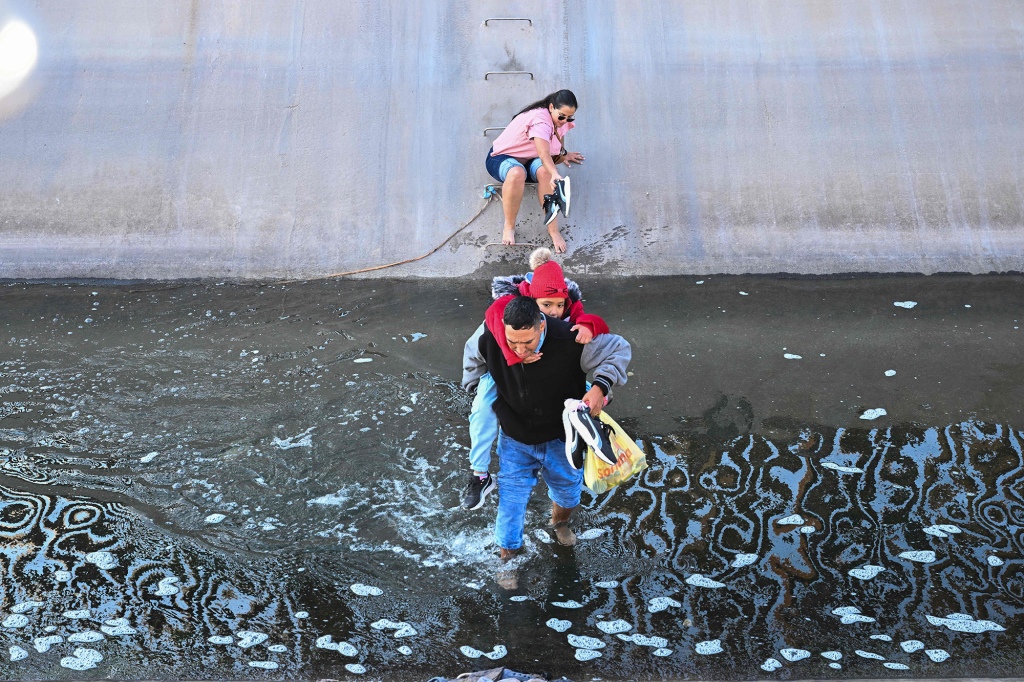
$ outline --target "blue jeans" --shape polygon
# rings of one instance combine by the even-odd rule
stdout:
[[[491,460],[491,449],[498,435],[499,427],[497,416],[493,410],[493,405],[497,397],[497,390],[493,379],[489,373],[485,373],[479,380],[477,391],[469,418],[469,429],[471,440],[471,446],[469,456],[470,464],[474,472],[488,472]]]
[[[499,547],[510,550],[522,548],[526,508],[539,472],[547,485],[549,498],[561,507],[570,509],[579,505],[584,471],[571,469],[565,453],[565,440],[558,439],[535,445],[521,443],[500,432],[498,440],[498,452],[500,467],[498,478],[499,500],[495,531],[495,539]]]

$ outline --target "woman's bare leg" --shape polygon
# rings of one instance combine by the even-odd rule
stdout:
[[[537,183],[538,199],[542,208],[544,203],[544,196],[554,192],[554,186],[551,173],[545,167],[540,167],[537,171],[538,185]],[[553,242],[555,253],[564,253],[567,249],[566,243],[562,237],[559,230],[557,216],[547,227],[550,236]]]
[[[502,186],[502,199],[504,218],[504,222],[502,238],[502,243],[506,245],[515,245],[515,225],[525,188],[526,170],[520,166],[513,166],[507,173]]]

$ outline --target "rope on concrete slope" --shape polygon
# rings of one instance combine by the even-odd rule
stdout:
[[[419,256],[386,264],[368,267],[355,270],[332,274],[318,277],[304,278],[293,280],[288,280],[276,282],[278,284],[284,284],[296,282],[319,281],[369,272],[393,267],[421,260],[435,253],[444,246],[476,220],[486,210],[494,196],[500,196],[495,192],[489,192],[483,196],[487,200],[477,213],[472,216],[467,222],[449,235],[446,239],[429,251]]]

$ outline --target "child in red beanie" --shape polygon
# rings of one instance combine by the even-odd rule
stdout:
[[[524,275],[494,278],[492,282],[492,295],[496,303],[504,299],[506,303],[518,294],[535,298],[544,315],[572,322],[578,344],[587,344],[597,335],[609,333],[609,326],[598,316],[584,313],[581,290],[575,282],[566,279],[560,266],[553,260],[551,251],[545,247],[534,251],[530,257],[531,272]],[[462,498],[462,507],[471,511],[482,507],[487,495],[496,488],[496,482],[489,472],[492,446],[498,434],[498,423],[492,407],[497,395],[495,385],[489,373],[480,378],[469,419],[470,425],[471,446],[469,456],[472,473]],[[521,362],[530,363],[540,359],[541,353],[521,359],[507,346],[502,318],[504,305],[491,305],[485,323],[501,348],[506,361],[510,366]]]

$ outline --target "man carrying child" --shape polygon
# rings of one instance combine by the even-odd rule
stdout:
[[[510,558],[522,547],[526,508],[539,473],[545,480],[552,502],[551,529],[560,544],[571,546],[576,539],[568,524],[571,512],[579,504],[584,471],[573,468],[566,457],[562,412],[566,398],[581,399],[588,404],[593,417],[600,413],[611,387],[625,384],[632,350],[624,338],[610,333],[598,335],[586,345],[578,344],[571,323],[544,315],[533,298],[527,296],[501,297],[487,312],[487,321],[465,344],[462,387],[472,391],[485,373],[491,374],[497,393],[493,408],[501,428],[498,440],[499,473],[498,477],[499,499],[495,538],[504,560]],[[531,362],[508,363],[502,345],[520,359],[530,357]],[[587,391],[587,374],[593,372],[593,386]],[[504,335],[503,345],[492,330],[500,325],[498,336]]]

